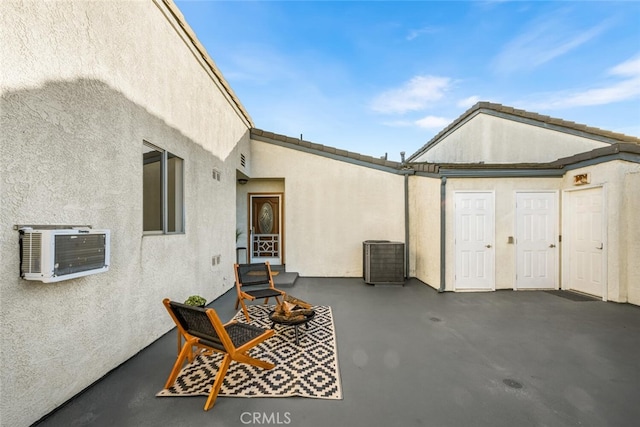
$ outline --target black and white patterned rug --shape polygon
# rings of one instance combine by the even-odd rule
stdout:
[[[295,331],[293,326],[275,325],[276,334],[251,350],[249,355],[258,359],[268,361],[276,365],[273,369],[267,370],[233,361],[225,377],[218,396],[239,397],[304,397],[326,399],[342,399],[342,395],[337,355],[337,350],[332,312],[330,306],[313,306],[316,314],[307,326],[299,325],[299,345],[295,345]],[[159,392],[156,396],[207,396],[213,384],[222,355],[215,352],[212,356],[199,356],[190,364],[184,366],[173,386]],[[271,305],[248,305],[252,324],[265,328],[271,328],[272,324],[268,317],[269,312],[275,308]],[[243,313],[239,311],[233,318],[241,322],[245,321]]]

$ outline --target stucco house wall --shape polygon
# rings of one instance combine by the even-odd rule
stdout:
[[[602,187],[605,207],[605,243],[607,247],[606,270],[607,289],[604,298],[611,301],[637,303],[638,288],[635,281],[638,273],[635,260],[640,250],[640,243],[636,237],[640,226],[640,220],[637,216],[637,194],[640,189],[638,185],[639,163],[615,160],[567,170],[561,178],[449,178],[446,185],[446,285],[445,290],[455,290],[455,217],[454,194],[459,191],[493,191],[495,196],[495,289],[514,289],[516,281],[516,246],[509,242],[509,236],[516,236],[516,220],[515,199],[517,191],[557,191],[559,212],[558,233],[563,235],[569,221],[573,220],[564,204],[569,192],[587,188]],[[561,244],[561,249],[558,254],[559,270],[559,286],[566,288],[569,256],[565,245]],[[574,186],[574,176],[578,174],[590,174],[590,185]],[[415,257],[420,257],[420,251],[417,247]]]
[[[640,227],[640,219],[637,214],[638,194],[640,194],[640,182],[637,177],[640,172],[640,164],[617,160],[569,170],[564,176],[562,186],[565,199],[568,192],[597,187],[603,187],[605,215],[604,243],[607,247],[606,270],[607,289],[605,297],[608,301],[623,302],[633,302],[637,304],[637,281],[632,280],[638,275],[637,256],[640,252],[640,240],[636,238]],[[590,184],[578,186],[574,185],[574,176],[580,174],[588,174],[590,178]],[[566,221],[571,221],[570,217],[566,216],[562,219],[566,229]],[[567,281],[567,268],[563,272],[563,282]],[[564,253],[565,259],[569,255]]]
[[[154,341],[173,326],[160,301],[165,297],[180,300],[196,293],[212,300],[233,286],[236,172],[239,148],[248,148],[248,130],[252,124],[202,59],[164,2],[152,2],[1,2],[0,9],[4,24],[0,30],[2,88],[0,162],[0,260],[0,306],[0,424],[5,427],[30,425]],[[111,230],[111,266],[106,273],[50,284],[20,280],[17,224],[51,225],[84,224]],[[148,141],[184,159],[185,233],[173,235],[142,235],[142,143]],[[136,390],[122,390],[132,402]],[[212,258],[218,256],[221,264],[212,265]],[[215,180],[213,168],[220,173]]]
[[[409,244],[410,248],[409,255],[409,275],[418,279],[436,289],[440,288],[441,254],[441,234],[440,227],[441,213],[440,209],[441,203],[440,193],[441,189],[441,179],[437,177],[411,176],[409,180],[409,213],[410,235]]]
[[[640,190],[640,171],[629,171],[625,173],[621,190],[622,192],[622,214],[620,232],[622,242],[620,252],[621,282],[623,287],[627,288],[627,302],[640,306],[640,267],[638,261],[640,258],[640,218],[638,214],[640,211],[640,197],[637,195]]]
[[[560,131],[551,127],[543,127],[504,118],[480,112],[474,115],[446,134],[435,144],[424,153],[411,161],[417,162],[450,163],[537,163],[550,162],[554,160],[608,145],[607,143]]]
[[[280,146],[261,141],[252,140],[251,156],[252,160],[251,178],[284,179],[285,235],[285,260],[288,271],[294,271],[303,276],[328,277],[353,277],[362,276],[362,242],[366,240],[387,240],[404,242],[404,177],[397,174],[345,162],[320,155]]]
[[[562,208],[565,196],[576,190],[573,177],[580,173],[589,174],[591,181],[590,185],[604,188],[605,202],[606,275],[607,289],[602,297],[613,301],[627,302],[635,286],[630,279],[636,275],[633,264],[626,261],[627,254],[637,254],[638,241],[629,238],[638,227],[638,218],[632,214],[634,204],[629,195],[640,191],[635,176],[638,166],[637,138],[508,107],[498,104],[480,102],[468,110],[409,158],[409,162],[425,170],[440,171],[434,176],[447,176],[446,220],[445,233],[446,249],[444,255],[446,290],[455,290],[455,214],[454,197],[457,191],[489,191],[495,194],[495,244],[492,252],[495,258],[495,289],[513,289],[516,284],[516,245],[508,242],[509,236],[516,236],[515,199],[516,191],[558,191],[559,231],[573,220],[570,212]],[[556,256],[559,263],[560,283],[566,287],[569,256],[566,246],[558,242],[562,251]],[[417,253],[411,255],[412,259],[420,258],[420,248],[416,247]]]

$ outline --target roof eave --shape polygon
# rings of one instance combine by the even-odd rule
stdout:
[[[205,48],[200,42],[192,28],[189,25],[179,9],[172,0],[153,0],[157,3],[161,1],[171,14],[178,24],[193,47],[198,53],[208,69],[213,75],[221,88],[226,94],[229,100],[235,107],[240,115],[250,128],[255,127],[251,117],[244,107],[239,99]]]
[[[318,155],[350,163],[390,172],[397,173],[403,167],[401,163],[348,151],[333,147],[315,143],[301,139],[266,131],[260,129],[252,128],[250,131],[251,139],[269,143],[292,149]]]

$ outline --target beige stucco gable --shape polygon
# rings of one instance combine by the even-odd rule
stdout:
[[[567,132],[561,128],[546,127],[479,112],[432,144],[424,153],[414,160],[418,162],[447,163],[478,163],[483,162],[488,164],[509,163],[543,163],[610,145],[605,142]]]
[[[408,162],[417,163],[444,164],[511,164],[528,165],[546,163],[620,143],[640,144],[640,138],[585,125],[565,120],[489,102],[479,102],[470,108],[408,158]]]

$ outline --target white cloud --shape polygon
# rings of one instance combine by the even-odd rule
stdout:
[[[415,30],[415,29],[409,31],[409,33],[406,38],[409,42],[410,41],[424,34],[432,34],[437,32],[439,30],[435,27],[428,26],[420,29]]]
[[[633,99],[640,98],[640,56],[626,61],[613,67],[608,70],[608,74],[617,77],[621,77],[624,79],[615,81],[607,85],[582,90],[564,91],[560,93],[548,94],[545,96],[546,100],[537,102],[528,108],[539,109],[556,109],[586,106],[604,105]]]
[[[560,108],[601,105],[613,103],[636,98],[640,95],[640,78],[636,78],[623,81],[609,86],[591,89],[581,92],[571,94],[563,99],[559,99],[555,101],[553,107]]]
[[[416,125],[422,128],[435,129],[441,129],[449,125],[452,121],[448,118],[433,116],[427,116],[414,122]]]
[[[581,29],[570,29],[568,23],[571,22],[570,17],[565,13],[558,12],[553,15],[544,16],[532,22],[525,31],[509,42],[498,55],[492,63],[497,72],[511,72],[519,69],[537,67],[565,54],[598,36],[609,27],[610,23],[605,21],[593,27]]]
[[[428,76],[415,76],[399,88],[387,90],[375,97],[371,104],[371,109],[379,113],[392,114],[397,113],[402,114],[411,111],[419,111],[428,108],[429,104],[442,98],[447,90],[451,87],[451,79],[446,77]]]
[[[470,96],[470,97],[459,100],[456,105],[461,108],[468,108],[474,105],[478,102],[480,101],[480,97],[476,96]]]
[[[391,127],[409,127],[414,125],[414,122],[413,122],[409,120],[396,120],[392,121],[388,121],[382,122],[383,125]]]
[[[633,76],[637,77],[640,76],[640,56],[628,60],[614,67],[609,70],[609,74],[615,75],[626,76]]]
[[[414,128],[416,127],[424,129],[434,129],[439,130],[444,128],[450,124],[452,120],[447,118],[429,115],[417,120],[402,120],[386,121],[382,123],[384,126],[400,128]]]

